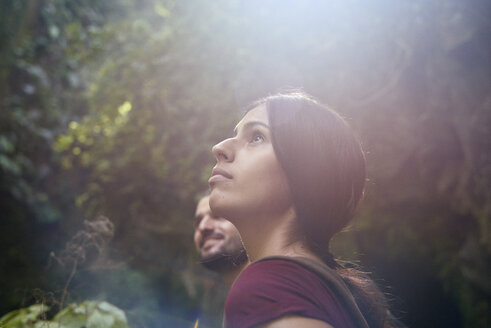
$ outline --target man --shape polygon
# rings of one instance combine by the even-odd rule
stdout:
[[[242,243],[239,232],[232,223],[223,218],[216,217],[213,215],[209,206],[209,196],[204,196],[198,203],[195,214],[194,231],[194,241],[201,263],[207,268],[218,273],[224,282],[230,287],[237,276],[248,263],[247,255]]]

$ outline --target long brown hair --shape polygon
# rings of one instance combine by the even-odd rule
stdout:
[[[323,259],[326,264],[335,269],[349,287],[370,327],[391,327],[387,320],[387,303],[384,296],[370,278],[355,268],[346,268],[335,261],[329,250],[329,243],[332,237],[349,224],[362,198],[365,186],[366,176],[365,157],[359,141],[344,119],[335,112],[304,93],[291,92],[267,97],[251,105],[248,110],[264,104],[268,113],[274,151],[287,177],[296,213],[295,225],[292,229],[292,239],[302,239],[311,251]]]

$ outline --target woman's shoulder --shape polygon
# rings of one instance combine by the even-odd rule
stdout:
[[[227,297],[225,308],[227,321],[238,322],[251,321],[255,323],[266,322],[280,317],[287,314],[294,314],[327,322],[334,325],[345,319],[337,317],[344,312],[335,295],[327,284],[316,274],[310,271],[297,262],[287,259],[271,258],[252,263],[239,276],[232,287]],[[248,327],[248,325],[239,325],[236,327]]]
[[[234,297],[247,298],[255,296],[263,297],[265,294],[272,295],[278,295],[278,297],[283,297],[289,293],[308,293],[310,289],[318,290],[322,283],[321,279],[297,263],[287,260],[273,258],[275,259],[266,259],[249,264],[238,277],[232,286],[228,298]]]
[[[252,263],[247,267],[243,271],[237,279],[234,285],[246,285],[253,284],[256,286],[259,284],[269,285],[271,279],[274,281],[275,285],[281,282],[286,282],[299,279],[299,280],[304,281],[306,275],[315,277],[315,274],[310,271],[300,264],[292,260],[280,258],[265,258],[265,259]]]
[[[243,304],[249,302],[253,304],[268,303],[280,304],[281,303],[291,304],[301,302],[310,299],[314,302],[321,298],[321,294],[326,292],[326,287],[320,278],[297,263],[282,259],[267,259],[257,262],[251,263],[240,275],[234,283],[227,298],[227,303],[238,303]]]

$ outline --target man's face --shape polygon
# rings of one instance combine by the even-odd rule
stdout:
[[[236,258],[246,255],[241,241],[239,232],[232,223],[225,219],[214,217],[209,206],[209,198],[208,196],[201,199],[198,203],[195,215],[194,232],[194,242],[201,261],[207,268],[214,269],[213,262],[219,261],[221,263],[217,267],[223,268],[224,260],[230,262],[230,265],[236,266],[243,263],[236,263]]]

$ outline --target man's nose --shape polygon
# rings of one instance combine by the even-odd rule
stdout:
[[[201,231],[213,230],[215,226],[215,224],[213,218],[209,215],[205,215],[200,222],[200,223],[198,227]]]

